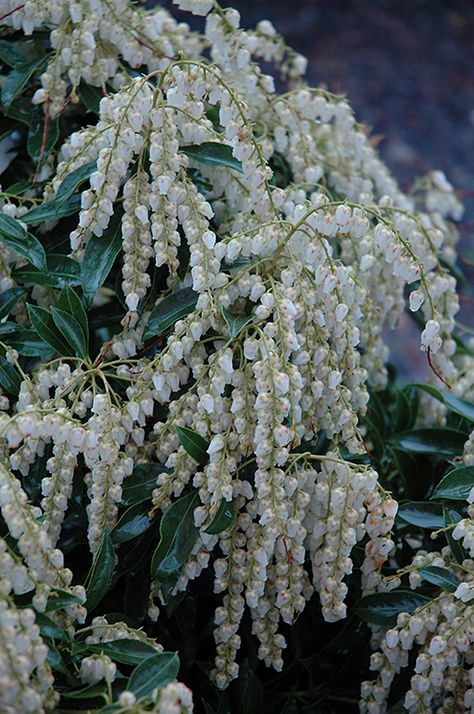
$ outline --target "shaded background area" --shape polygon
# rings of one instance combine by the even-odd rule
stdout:
[[[379,152],[405,189],[418,175],[434,169],[443,169],[467,208],[460,229],[462,238],[460,248],[465,257],[460,264],[474,285],[474,272],[467,262],[474,259],[474,0],[232,0],[228,2],[221,2],[239,9],[242,27],[253,27],[261,19],[269,19],[290,45],[308,57],[307,79],[309,84],[324,86],[333,92],[346,94],[359,121],[367,123],[379,140]],[[403,378],[425,378],[428,370],[424,355],[420,352],[418,332],[407,317],[397,330],[386,334],[392,349],[392,357]],[[460,320],[474,327],[474,301],[467,290],[461,297]],[[203,22],[177,10],[170,0],[161,1],[177,17],[201,28]]]

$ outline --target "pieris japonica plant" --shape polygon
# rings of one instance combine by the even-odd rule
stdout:
[[[474,460],[473,353],[456,334],[456,226],[463,211],[446,177],[437,171],[417,181],[409,193],[402,193],[344,98],[304,84],[305,63],[264,20],[253,30],[241,30],[239,13],[209,0],[176,0],[180,8],[205,18],[199,33],[161,9],[146,10],[127,0],[3,0],[0,11],[1,135],[7,156],[0,193],[0,706],[2,712],[78,711],[187,713],[195,709],[206,712],[303,711],[349,711],[361,696],[361,712],[385,712],[395,698],[403,712],[474,711],[474,605]],[[389,366],[384,327],[395,327],[406,310],[419,326],[428,382],[398,389]],[[327,667],[338,667],[353,650],[346,690],[327,676]],[[282,675],[275,679],[254,671],[259,660]],[[280,86],[261,68],[272,64]]]

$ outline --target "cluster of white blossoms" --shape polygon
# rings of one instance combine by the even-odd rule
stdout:
[[[369,387],[383,387],[387,381],[384,326],[395,326],[407,307],[422,319],[421,345],[432,368],[431,378],[453,381],[468,368],[455,354],[456,282],[450,272],[461,208],[446,177],[434,172],[409,196],[399,189],[344,99],[301,84],[305,61],[287,48],[267,21],[248,32],[240,28],[239,13],[209,0],[178,0],[179,7],[207,17],[202,37],[158,8],[148,13],[125,0],[7,0],[0,22],[28,34],[45,25],[51,28],[52,50],[33,102],[45,103],[51,113],[74,111],[80,82],[103,88],[97,122],[73,132],[49,161],[50,179],[35,200],[54,199],[67,176],[90,163],[96,164],[82,197],[78,220],[69,236],[71,257],[82,263],[90,240],[110,241],[116,222],[122,241],[121,277],[114,292],[125,306],[120,328],[97,360],[62,357],[37,367],[22,379],[18,398],[1,395],[0,508],[15,545],[0,541],[1,596],[34,590],[33,605],[40,612],[55,587],[83,597],[57,547],[78,473],[87,491],[88,542],[93,555],[117,522],[124,488],[137,462],[163,464],[150,505],[154,518],[184,494],[197,493],[194,515],[197,536],[171,595],[183,590],[208,567],[214,567],[214,590],[223,596],[215,615],[216,660],[212,676],[221,689],[238,675],[239,627],[248,609],[261,660],[280,671],[286,642],[278,626],[292,623],[316,591],[327,622],[346,617],[346,578],[353,570],[353,546],[363,543],[362,586],[365,594],[389,587],[379,572],[393,549],[391,533],[398,505],[382,487],[373,468],[355,462],[366,450],[359,423],[367,408]],[[371,661],[380,678],[363,686],[364,708],[372,714],[382,711],[392,681],[415,644],[421,647],[406,704],[409,711],[427,711],[448,692],[461,691],[469,708],[474,689],[460,662],[470,663],[473,626],[466,578],[459,593],[445,594],[412,615],[401,615]],[[38,713],[49,706],[51,675],[32,629],[11,646],[34,652],[18,670],[18,690]],[[174,681],[152,695],[156,712],[179,714],[193,710],[189,689]],[[154,351],[145,337],[154,311],[185,294],[194,296],[191,306],[153,336],[161,344]],[[117,665],[99,652],[83,659],[79,675],[86,684],[114,680]],[[21,483],[37,459],[48,454],[38,506],[31,504]],[[13,287],[12,268],[25,265],[22,256],[0,244],[0,291]],[[130,630],[94,620],[89,644],[136,636]],[[176,427],[192,430],[205,445],[205,459],[195,460],[183,445]],[[259,60],[275,63],[289,83],[287,94],[276,94],[273,79],[261,71]],[[453,533],[474,554],[474,519],[460,521]],[[221,532],[205,532],[227,501],[235,516]],[[31,298],[45,308],[57,302],[57,291],[34,287]],[[4,194],[0,206],[3,214],[20,220],[26,209]],[[150,613],[166,598],[158,583],[151,583]],[[69,627],[86,616],[81,604],[68,607]],[[14,630],[22,627],[24,613],[6,605]],[[118,703],[124,708],[139,706],[132,691],[123,692]],[[19,323],[29,325],[22,300],[15,309]],[[109,287],[96,296],[96,305],[105,305],[112,291]],[[317,449],[322,436],[331,445],[323,453]],[[10,712],[9,689],[0,702]],[[472,460],[472,440],[465,457]]]

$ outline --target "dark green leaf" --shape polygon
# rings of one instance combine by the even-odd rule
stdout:
[[[13,272],[16,280],[29,284],[33,284],[60,289],[67,285],[80,285],[80,274],[81,266],[77,261],[65,255],[52,253],[47,256],[46,266],[44,270],[40,270],[32,266],[24,267]]]
[[[177,653],[167,652],[162,652],[147,658],[138,665],[132,673],[125,688],[133,692],[137,699],[147,696],[157,687],[164,687],[170,682],[176,679],[179,669],[179,661]]]
[[[409,386],[425,391],[439,401],[445,404],[448,409],[453,412],[471,421],[474,421],[474,405],[458,397],[447,389],[438,390],[430,385],[416,383]]]
[[[35,613],[36,623],[39,626],[42,637],[68,642],[70,638],[66,631],[61,628],[53,619],[43,613]]]
[[[194,510],[199,502],[197,491],[194,491],[179,499],[168,508],[163,515],[160,525],[160,541],[153,555],[151,565],[151,577],[159,586],[166,603],[169,599],[183,568],[194,546],[198,531],[194,523]]]
[[[430,602],[430,598],[424,596],[418,593],[412,591],[398,590],[394,590],[389,592],[370,594],[358,600],[353,607],[353,612],[363,620],[369,623],[386,627],[390,627],[396,624],[397,616],[401,613],[406,613],[411,614],[420,606]]]
[[[87,342],[88,338],[88,322],[86,313],[81,300],[75,291],[70,286],[66,285],[61,292],[58,301],[57,307],[75,318],[80,325]]]
[[[163,465],[154,463],[141,463],[136,465],[131,476],[125,480],[122,493],[122,505],[129,506],[143,502],[151,499],[153,491],[157,486],[157,476],[167,470]]]
[[[0,385],[4,391],[15,396],[18,395],[19,390],[22,379],[20,374],[15,367],[8,362],[5,357],[0,357]]]
[[[96,166],[96,161],[91,161],[76,169],[66,176],[60,185],[56,194],[56,200],[60,202],[65,200],[71,196],[83,183],[89,179]]]
[[[50,345],[43,341],[34,330],[20,330],[16,329],[16,323],[14,323],[15,330],[4,337],[3,341],[11,347],[18,351],[20,355],[31,357],[46,357],[51,354],[52,349]]]
[[[10,321],[6,321],[1,323],[0,324],[0,335],[8,335],[16,331],[17,331],[17,323],[15,322]]]
[[[52,199],[31,210],[20,218],[26,225],[36,225],[46,221],[55,221],[78,212],[81,207],[81,194],[74,194],[65,200]]]
[[[113,660],[122,664],[135,665],[139,664],[150,657],[157,654],[157,649],[145,642],[138,640],[124,638],[98,644],[85,645],[80,649],[84,651],[83,656],[87,653],[103,654],[108,656]]]
[[[208,462],[209,456],[206,451],[209,447],[209,442],[196,432],[186,427],[177,426],[176,430],[181,444],[186,451],[197,463],[202,465]]]
[[[240,714],[261,714],[263,703],[263,685],[255,673],[248,659],[243,662],[240,668],[238,682],[238,690],[239,710]]]
[[[41,111],[35,112],[29,128],[27,143],[27,150],[29,155],[34,162],[38,162],[41,158],[43,162],[52,151],[59,137],[59,123],[57,119],[49,117],[46,125],[45,120],[45,114]]]
[[[448,472],[436,486],[431,497],[432,499],[443,498],[453,500],[458,500],[465,501],[474,485],[474,466],[460,466]]]
[[[7,109],[12,102],[24,89],[33,73],[42,69],[47,60],[47,55],[38,59],[23,63],[15,67],[6,77],[3,82],[1,93],[2,102]]]
[[[70,350],[67,344],[62,337],[60,332],[56,326],[50,312],[46,309],[28,304],[27,307],[32,326],[36,333],[57,352],[63,355],[67,355]]]
[[[77,604],[82,604],[82,599],[75,595],[66,591],[58,589],[59,590],[53,590],[48,600],[46,608],[46,612],[51,612],[55,611]]]
[[[24,53],[19,48],[16,42],[4,39],[0,39],[0,60],[4,63],[13,68],[14,67],[26,63],[28,59]]]
[[[199,295],[190,288],[184,288],[173,293],[163,299],[156,305],[152,311],[144,333],[144,341],[150,338],[160,334],[194,310]]]
[[[0,240],[8,246],[14,249],[36,267],[40,269],[44,269],[46,265],[46,254],[40,242],[32,235],[26,232],[17,220],[4,214],[0,214]]]
[[[87,85],[81,83],[76,89],[77,94],[82,102],[85,106],[88,111],[95,114],[99,114],[99,105],[101,100],[103,96],[101,92],[98,88]]]
[[[0,320],[7,316],[11,311],[14,307],[21,296],[22,297],[26,292],[21,288],[11,288],[0,294]]]
[[[101,544],[94,557],[93,563],[86,579],[85,585],[87,597],[85,605],[89,612],[95,609],[109,589],[112,582],[115,562],[115,556],[114,549],[109,532],[105,529],[102,536]]]
[[[106,231],[102,237],[92,236],[86,245],[81,268],[81,281],[84,294],[90,303],[103,284],[109,273],[116,258],[122,247],[122,243],[120,227],[120,222],[113,229]]]
[[[74,690],[67,690],[61,693],[61,697],[68,700],[94,700],[100,697],[105,702],[107,702],[109,698],[106,685],[102,683],[103,684],[96,684]]]
[[[443,505],[432,502],[412,501],[414,502],[405,503],[400,506],[397,515],[397,519],[401,519],[405,522],[420,528],[437,529],[444,527]],[[456,514],[455,510],[450,512]]]
[[[153,522],[153,518],[149,516],[152,506],[150,502],[143,501],[128,508],[122,515],[111,533],[112,543],[119,544],[130,540],[141,534],[149,528]]]
[[[226,530],[232,526],[235,516],[235,505],[234,501],[229,502],[224,499],[222,499],[221,503],[216,513],[207,527],[202,531],[205,533],[214,535]]]
[[[242,166],[241,162],[234,158],[232,152],[232,148],[228,145],[215,142],[206,142],[199,145],[193,145],[185,147],[181,147],[180,151],[197,163],[212,166],[218,166],[233,169],[242,173]]]
[[[457,562],[461,564],[469,556],[459,541],[454,539],[451,533],[451,528],[446,531],[446,538],[451,551]],[[444,527],[451,526],[460,520],[460,515],[445,506],[443,510],[444,514]]]
[[[389,439],[389,443],[395,448],[410,453],[430,454],[430,455],[447,458],[451,458],[462,453],[464,444],[466,440],[466,435],[453,429],[441,428],[434,428],[432,429],[421,429],[395,435]]]
[[[451,571],[446,568],[435,566],[424,566],[418,569],[418,573],[427,581],[449,592],[455,592],[460,582],[459,578]]]
[[[250,323],[254,320],[254,316],[252,315],[239,314],[237,315],[230,313],[225,307],[221,307],[221,311],[229,330],[230,337],[233,339],[237,337],[244,327]]]

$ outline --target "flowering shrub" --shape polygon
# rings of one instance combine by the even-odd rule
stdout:
[[[288,48],[266,20],[253,31],[242,31],[238,12],[208,0],[178,0],[179,7],[206,17],[203,35],[158,9],[146,11],[125,0],[4,0],[1,17],[2,131],[15,158],[4,170],[0,195],[0,502],[2,517],[0,570],[1,712],[61,710],[190,712],[192,693],[176,676],[192,686],[197,711],[275,711],[348,711],[361,692],[361,711],[384,712],[394,699],[410,712],[473,710],[474,512],[472,351],[456,335],[456,223],[463,212],[449,183],[439,171],[421,179],[407,195],[400,190],[343,98],[304,85],[305,59]],[[395,325],[407,309],[420,327],[429,383],[398,388],[388,367],[382,328]],[[349,651],[346,685],[327,675],[331,662],[339,668]],[[271,63],[287,88],[279,93],[259,62]],[[258,660],[282,673],[277,681],[254,669]]]

